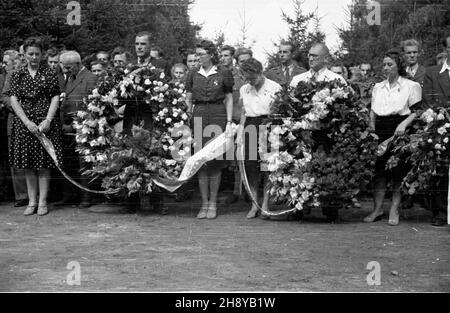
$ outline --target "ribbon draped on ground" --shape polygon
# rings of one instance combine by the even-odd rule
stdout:
[[[92,193],[109,195],[107,194],[114,194],[118,192],[118,190],[116,191],[102,191],[92,190],[85,187],[80,184],[70,177],[61,167],[58,161],[53,143],[49,140],[45,134],[41,132],[39,132],[34,135],[38,138],[38,139],[46,151],[50,156],[54,162],[54,163],[58,169],[67,180],[77,187],[83,190]]]
[[[195,175],[202,166],[209,161],[213,160],[222,155],[232,148],[234,144],[234,134],[236,133],[236,129],[234,127],[232,133],[229,137],[226,133],[223,133],[211,141],[203,148],[187,159],[179,178],[176,180],[172,180],[160,177],[156,175],[152,175],[153,182],[160,187],[165,189],[170,192],[173,192]]]

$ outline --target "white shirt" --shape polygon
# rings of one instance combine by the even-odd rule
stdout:
[[[448,60],[447,58],[444,62],[441,70],[440,73],[441,74],[446,70],[448,70],[449,76],[450,78],[450,65],[447,63],[450,62],[449,58]]]
[[[414,77],[416,74],[419,67],[419,64],[417,63],[413,66],[409,66],[406,68],[406,72],[412,77]]]
[[[411,80],[401,77],[400,76],[391,88],[388,80],[375,84],[372,93],[372,109],[377,116],[384,116],[395,115],[397,114],[402,116],[411,114],[410,107],[418,102],[422,100],[422,90],[420,84]]]
[[[347,83],[343,77],[331,71],[327,68],[323,68],[317,72],[316,76],[316,80],[321,82],[324,81],[328,81],[339,80],[346,85],[347,85]],[[300,81],[306,82],[311,81],[314,74],[314,72],[311,68],[310,70],[304,73],[294,76],[290,84],[290,87],[296,87]]]
[[[270,106],[273,102],[275,98],[275,94],[283,88],[279,84],[269,79],[265,78],[264,82],[260,89],[257,91],[255,87],[247,83],[243,85],[240,89],[240,100],[242,100],[243,106],[245,112],[245,116],[250,117],[255,117],[264,115],[268,115],[270,112]]]
[[[199,70],[198,73],[207,78],[209,76],[217,73],[217,66],[214,65],[207,73],[204,68],[201,65]]]

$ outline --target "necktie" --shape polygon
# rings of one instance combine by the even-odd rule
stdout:
[[[289,67],[285,67],[284,70],[285,81],[288,83],[290,82],[290,72]]]
[[[314,71],[313,70],[311,80],[313,81],[317,81],[318,77],[318,72]]]

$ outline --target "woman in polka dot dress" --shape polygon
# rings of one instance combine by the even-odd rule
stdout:
[[[16,115],[14,119],[12,133],[12,142],[9,153],[11,166],[20,169],[25,169],[29,203],[23,215],[33,215],[37,210],[38,215],[44,215],[48,213],[47,200],[50,178],[50,169],[56,167],[51,158],[41,145],[35,134],[42,132],[52,141],[57,156],[60,161],[62,155],[61,142],[61,128],[59,120],[55,118],[59,103],[59,96],[60,92],[56,72],[49,68],[41,65],[43,46],[39,38],[28,38],[24,44],[24,48],[27,65],[19,69],[12,75],[10,93],[12,106]]]

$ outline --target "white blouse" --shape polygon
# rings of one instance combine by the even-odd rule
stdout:
[[[410,107],[418,102],[422,101],[422,90],[420,84],[411,80],[401,77],[400,76],[391,88],[388,80],[376,84],[373,89],[372,94],[372,109],[377,116],[401,115],[402,116],[411,114]]]
[[[275,94],[283,88],[277,83],[269,79],[265,78],[265,81],[259,90],[257,91],[253,85],[247,84],[243,85],[240,89],[240,98],[242,101],[245,112],[245,116],[250,117],[255,117],[263,115],[268,115],[270,112],[270,106],[273,102],[275,98]]]

